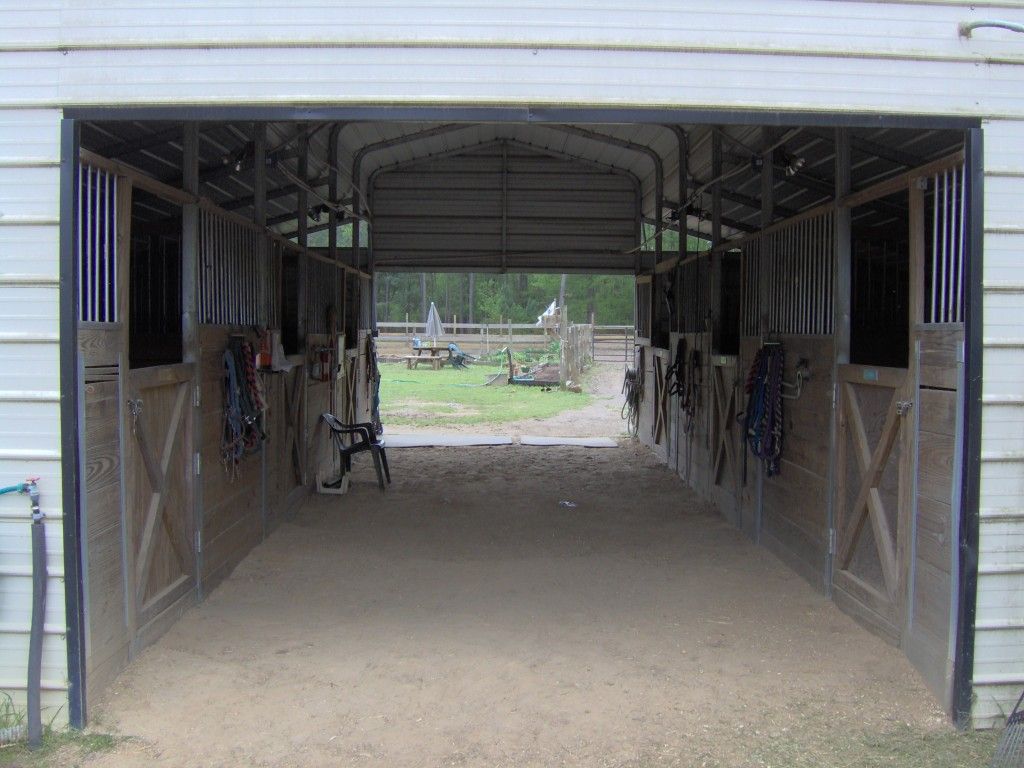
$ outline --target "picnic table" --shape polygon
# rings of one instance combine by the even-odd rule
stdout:
[[[422,345],[412,348],[415,354],[404,356],[408,370],[417,368],[420,362],[429,363],[433,370],[438,370],[446,363],[450,361],[452,354],[447,345],[442,346],[434,345]],[[429,352],[428,356],[423,355],[424,351]],[[442,352],[447,353],[444,357],[440,356]]]
[[[445,352],[450,358],[451,352],[447,345],[441,346],[431,345],[433,346],[426,346],[413,347],[417,357],[421,356],[423,351],[429,351],[432,358],[438,356],[441,352]]]

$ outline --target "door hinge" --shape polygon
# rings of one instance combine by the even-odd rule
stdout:
[[[201,404],[201,387],[197,385],[194,388],[194,407],[198,408]]]
[[[202,551],[202,530],[197,530],[195,534],[195,544],[196,552],[198,553]]]
[[[828,549],[828,554],[834,556],[836,553],[836,528],[829,528]]]
[[[201,473],[201,453],[197,451],[194,455],[194,474],[198,477]]]

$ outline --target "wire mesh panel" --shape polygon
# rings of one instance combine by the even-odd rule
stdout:
[[[742,330],[746,335],[756,335],[760,332],[761,314],[765,317],[768,333],[819,335],[832,334],[833,290],[833,239],[834,213],[826,213],[802,219],[749,240],[744,245]]]
[[[307,284],[306,301],[307,313],[306,320],[308,333],[330,333],[328,310],[333,309],[335,313],[334,326],[338,326],[337,310],[338,312],[337,300],[340,282],[339,267],[332,263],[313,257],[309,257],[306,273]]]
[[[85,322],[118,322],[117,304],[117,177],[112,173],[80,163],[78,206],[78,236],[79,320]]]
[[[256,325],[263,322],[265,314],[262,310],[264,292],[260,285],[266,276],[268,262],[260,256],[265,238],[250,227],[202,209],[200,213],[199,240],[200,268],[199,287],[200,321],[207,324],[225,324]]]
[[[926,214],[930,219],[930,235],[926,242],[925,308],[924,317],[926,323],[963,323],[963,274],[966,243],[965,218],[964,168],[956,167],[934,175],[929,181],[926,196]]]

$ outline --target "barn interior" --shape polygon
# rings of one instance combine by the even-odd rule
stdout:
[[[96,701],[125,667],[219,585],[248,554],[310,500],[336,460],[320,414],[330,411],[347,423],[371,421],[375,274],[382,271],[601,272],[636,276],[636,437],[649,453],[748,539],[762,546],[871,632],[903,650],[943,709],[952,712],[957,630],[967,211],[963,132],[949,129],[764,125],[422,122],[208,122],[96,120],[78,122],[79,161],[75,202],[83,476],[81,492],[86,701]],[[278,330],[287,366],[262,372],[264,439],[224,454],[223,355],[232,343],[259,346],[260,329]],[[777,389],[781,411],[762,421],[750,421],[749,386]],[[699,238],[701,250],[665,248],[663,234],[674,229]],[[387,494],[363,503],[387,509]],[[343,509],[345,495],[327,500]]]

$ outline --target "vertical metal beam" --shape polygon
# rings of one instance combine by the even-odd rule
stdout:
[[[367,233],[367,271],[369,275],[368,284],[368,290],[369,298],[367,310],[367,328],[375,338],[378,334],[376,306],[377,302],[377,288],[375,272],[375,261],[373,249],[373,218],[368,214],[366,219]],[[373,210],[373,204],[372,189],[366,192],[368,212]]]
[[[336,204],[340,197],[340,175],[338,171],[338,140],[342,125],[336,123],[330,130],[328,141],[328,198]],[[328,256],[333,261],[337,261],[338,257],[337,250],[337,229],[339,224],[336,208],[332,206],[328,211]],[[337,285],[335,285],[335,296],[337,292]]]
[[[983,285],[983,182],[983,132],[980,127],[967,131],[964,188],[966,199],[964,271],[964,318],[965,326],[963,420],[961,425],[963,466],[960,503],[960,515],[953,528],[957,533],[957,603],[953,608],[956,618],[956,629],[953,680],[953,715],[959,727],[969,727],[972,711],[979,545],[979,512],[982,435]]]
[[[269,241],[262,230],[266,228],[267,210],[267,181],[266,176],[267,128],[265,123],[259,122],[253,124],[253,172],[254,176],[253,191],[253,222],[262,229],[254,235],[257,256],[258,308],[256,319],[259,324],[269,326],[271,316],[270,303],[275,298],[270,295],[271,280],[270,276],[274,266],[270,257]],[[268,469],[266,441],[260,441],[260,502],[262,539],[268,536]]]
[[[501,238],[500,242],[501,260],[501,274],[507,273],[508,228],[508,150],[506,141],[501,141]]]
[[[722,198],[723,152],[722,129],[715,126],[712,135],[712,217],[712,246],[718,246],[722,241]],[[711,327],[711,347],[713,352],[718,352],[719,333],[721,309],[721,298],[720,294],[722,254],[713,252],[708,256]]]
[[[78,227],[75,211],[79,193],[79,131],[76,121],[65,119],[61,121],[60,212],[60,280],[59,313],[60,415],[62,424],[74,426],[61,428],[61,509],[63,520],[63,551],[68,683],[68,713],[70,726],[83,728],[86,720],[85,677],[85,630],[82,555],[86,540],[81,518],[81,444],[79,438],[80,412],[78,395],[80,386],[77,329],[79,310],[77,247]]]
[[[669,125],[677,139],[677,198],[679,207],[676,213],[678,228],[677,256],[678,262],[677,267],[665,278],[672,281],[673,305],[671,309],[675,319],[670,331],[681,332],[681,292],[680,277],[682,273],[681,264],[686,257],[688,233],[686,208],[688,192],[689,143],[687,134],[679,125]],[[669,432],[673,449],[670,453],[674,472],[679,475],[680,441],[680,398],[674,396],[671,400],[671,428]]]
[[[308,217],[309,209],[308,192],[305,185],[308,180],[308,153],[309,147],[308,138],[304,133],[297,141],[297,174],[303,183],[297,192],[297,232],[298,244],[304,249],[308,247]],[[307,280],[308,260],[305,253],[301,253],[298,257],[297,282],[297,334],[300,347],[304,347],[306,338],[308,302],[307,289]]]
[[[769,315],[770,287],[773,276],[771,266],[774,262],[774,252],[771,244],[772,240],[770,235],[761,238],[758,256],[760,262],[758,271],[759,279],[758,286],[759,332],[763,337],[771,331],[769,325]],[[763,230],[772,224],[775,213],[775,171],[772,157],[773,153],[770,149],[761,155],[761,208],[760,223]],[[766,145],[771,146],[775,134],[769,130],[766,136]]]
[[[197,203],[188,203],[183,206],[182,241],[182,318],[183,354],[185,362],[194,362],[198,351],[198,307],[197,303],[199,242],[198,237],[198,227],[199,209]],[[199,178],[198,157],[199,129],[197,123],[187,123],[184,128],[183,145],[183,190],[194,195],[199,195]]]
[[[836,206],[833,246],[834,251],[833,316],[834,339],[837,365],[849,363],[851,316],[851,301],[852,239],[851,232],[852,212],[848,207]],[[836,131],[835,148],[835,199],[839,200],[850,192],[851,185],[851,157],[849,129],[839,127]]]
[[[345,123],[336,123],[330,130],[328,141],[328,196],[332,203],[338,203],[341,197],[341,176],[339,170],[339,147],[340,135]],[[335,332],[345,335],[345,272],[336,267],[334,272],[333,293],[333,300],[335,311]],[[328,213],[328,254],[331,260],[336,262],[340,260],[338,252],[337,231],[340,224],[336,208],[331,208]],[[331,381],[332,393],[336,390],[336,383]],[[337,350],[337,337],[331,341]],[[355,228],[358,224],[358,218],[351,223]],[[335,362],[340,366],[345,362],[340,359]],[[344,411],[344,407],[338,410]]]
[[[202,428],[201,409],[198,394],[201,390],[201,367],[199,363],[199,329],[198,298],[200,254],[199,227],[199,207],[197,203],[188,203],[182,207],[182,341],[183,361],[192,363],[192,385],[191,450],[198,455],[200,451]],[[201,481],[195,470],[201,463],[189,457],[192,491],[195,558],[195,586],[197,600],[203,600],[203,569],[202,534],[204,515]],[[184,191],[199,196],[199,124],[192,122],[185,124],[183,134],[182,180]]]
[[[255,123],[253,129],[254,155],[253,218],[256,225],[265,230],[267,222],[267,176],[266,172],[267,134],[266,123]],[[260,322],[267,323],[271,315],[270,304],[274,299],[269,293],[269,273],[273,266],[269,257],[269,242],[261,231],[257,237],[260,270]]]

